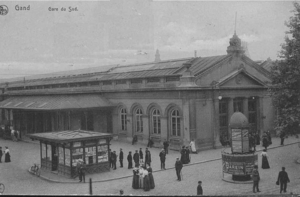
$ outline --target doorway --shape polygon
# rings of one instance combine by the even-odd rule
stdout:
[[[52,146],[52,171],[57,171],[58,169],[58,156],[57,151],[58,153],[57,149],[57,146],[53,145]]]

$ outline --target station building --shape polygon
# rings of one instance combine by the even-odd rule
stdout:
[[[234,112],[240,111],[248,118],[250,125],[250,130],[260,134],[264,131],[272,129],[275,113],[268,91],[268,85],[271,81],[268,71],[254,61],[247,57],[238,37],[235,33],[230,40],[226,55],[207,57],[195,57],[160,61],[158,56],[154,62],[119,66],[115,65],[98,67],[91,72],[83,69],[79,74],[71,75],[56,75],[49,77],[23,81],[17,81],[1,84],[3,101],[0,102],[2,123],[13,125],[23,135],[42,132],[72,130],[78,129],[112,133],[115,139],[131,142],[133,136],[137,135],[139,143],[147,144],[149,138],[153,139],[156,147],[160,147],[165,139],[169,140],[171,149],[178,150],[183,145],[187,145],[191,140],[195,140],[197,149],[208,149],[220,146],[220,140],[229,138],[229,119]]]

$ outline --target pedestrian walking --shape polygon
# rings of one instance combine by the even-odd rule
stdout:
[[[165,166],[166,154],[164,149],[162,149],[159,155],[161,163],[161,169],[164,169],[165,171]]]
[[[202,182],[203,181],[198,181],[197,191],[197,195],[203,195]]]
[[[118,169],[116,167],[116,165],[117,160],[118,154],[117,156],[116,151],[113,151],[112,157],[113,169],[114,170]]]
[[[147,146],[148,147],[152,148],[154,143],[152,139],[149,137],[148,143]]]
[[[4,147],[6,148],[4,152],[5,154],[5,160],[6,164],[7,162],[11,162],[11,158],[9,149],[7,148],[9,147]]]
[[[2,163],[2,155],[3,157],[2,147],[0,147],[0,163]]]
[[[150,185],[150,189],[154,189],[155,188],[155,184],[154,179],[152,172],[152,169],[150,165],[145,165],[147,166],[147,170],[149,175]]]
[[[168,151],[169,143],[167,139],[165,139],[165,141],[163,143],[164,149],[166,154],[168,154]]]
[[[258,166],[256,165],[254,165],[254,168],[252,172],[253,188],[253,193],[256,193],[255,189],[258,191],[256,192],[260,192],[259,187],[260,176],[258,170]]]
[[[282,171],[279,172],[277,182],[276,182],[278,186],[280,183],[280,192],[281,194],[283,190],[283,192],[288,192],[286,191],[287,187],[287,183],[291,181],[290,180],[286,171],[285,172],[285,167],[282,167]]]
[[[147,149],[149,148],[146,148],[145,157],[145,164],[149,164],[147,165],[151,166],[151,154],[149,150]]]
[[[140,162],[144,163],[142,162],[144,162],[143,159],[143,152],[141,147],[139,151],[139,156]]]
[[[181,181],[181,172],[183,165],[178,156],[175,163],[175,168],[178,182],[179,181]]]
[[[262,158],[262,168],[265,169],[269,169],[270,168],[268,160],[267,150],[265,148],[261,154]]]
[[[131,151],[129,151],[129,153],[127,157],[128,165],[128,169],[129,169],[133,168],[132,163],[132,158]]]
[[[182,146],[182,148],[180,152],[181,152],[181,160],[182,164],[186,164],[187,163],[186,154],[186,150],[185,146]]]
[[[119,156],[120,167],[123,168],[123,152],[121,147],[120,151]]]
[[[281,131],[280,135],[281,141],[281,145],[284,145],[285,133],[284,131]]]
[[[133,156],[133,159],[135,163],[135,167],[138,167],[139,165],[139,159],[140,157],[137,149]]]
[[[134,135],[132,141],[132,145],[136,144],[137,142],[137,135]]]

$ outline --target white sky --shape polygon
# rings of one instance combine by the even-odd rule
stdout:
[[[99,66],[110,64],[123,64],[154,61],[155,50],[159,49],[162,60],[190,57],[194,56],[194,50],[197,50],[198,56],[205,56],[224,55],[234,32],[235,15],[237,11],[237,23],[236,32],[240,38],[248,43],[248,48],[251,59],[256,60],[265,60],[269,57],[275,61],[281,48],[287,28],[284,24],[292,14],[293,5],[291,1],[218,1],[208,2],[204,1],[138,0],[112,0],[108,1],[9,1],[0,1],[0,5],[6,5],[9,9],[8,14],[4,16],[0,15],[0,58],[0,78],[20,77],[35,74]],[[30,7],[29,11],[19,11],[15,10],[16,5]],[[68,6],[77,7],[78,11],[69,12]],[[59,11],[48,11],[49,7],[58,8]],[[137,55],[138,49],[148,54]],[[62,7],[68,8],[66,11],[61,11]]]

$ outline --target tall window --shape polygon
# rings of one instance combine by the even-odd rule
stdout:
[[[141,109],[137,109],[135,114],[136,126],[136,132],[143,132],[143,124],[142,115],[142,111]]]
[[[122,108],[124,109],[121,109],[121,115],[120,113],[121,117],[121,127],[122,131],[126,131],[127,129],[127,113],[126,109]]]
[[[234,98],[233,102],[234,108],[234,112],[242,112],[243,114],[243,100],[240,98]]]
[[[152,112],[152,119],[153,133],[156,134],[160,134],[161,132],[161,124],[160,115],[160,111],[156,109],[155,108]]]
[[[248,107],[249,119],[249,123],[251,124],[255,124],[256,122],[256,101],[254,97],[253,98],[248,100]]]
[[[171,113],[171,127],[172,135],[174,136],[178,136],[182,135],[180,133],[180,120],[179,111],[177,110],[173,110]]]
[[[223,99],[223,100],[219,102],[219,126],[222,127],[227,127],[228,125],[228,105],[226,101],[226,100]]]

